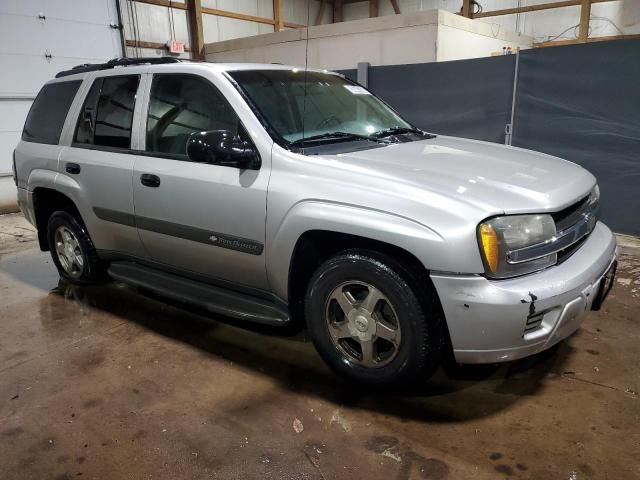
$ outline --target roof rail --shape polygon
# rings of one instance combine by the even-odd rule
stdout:
[[[109,69],[117,67],[121,67],[134,65],[153,64],[161,64],[178,63],[191,60],[182,58],[172,57],[150,57],[130,58],[123,57],[113,59],[101,64],[84,64],[78,65],[69,70],[62,71],[56,74],[55,77],[56,78],[82,73]]]

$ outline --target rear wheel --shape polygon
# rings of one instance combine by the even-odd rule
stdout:
[[[98,283],[106,279],[106,272],[103,264],[99,259],[92,242],[83,224],[71,214],[65,211],[56,211],[50,217],[48,223],[48,240],[53,261],[57,268],[61,277],[73,283],[83,284],[92,283]]]
[[[422,285],[423,291],[419,290],[413,275],[401,264],[393,259],[375,252],[361,251],[348,251],[329,260],[319,267],[310,282],[306,300],[306,315],[309,329],[316,347],[323,358],[338,373],[353,380],[375,386],[411,382],[418,383],[432,374],[438,367],[445,340],[438,310],[434,304],[422,293],[430,287]]]

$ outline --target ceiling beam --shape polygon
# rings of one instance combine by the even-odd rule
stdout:
[[[597,37],[591,37],[587,39],[586,43],[593,43],[606,41],[619,40],[631,39],[640,38],[640,34],[628,34],[624,35],[613,35]],[[578,39],[570,39],[566,40],[558,40],[541,42],[532,44],[536,48],[545,47],[559,46],[570,45],[574,45],[580,43]]]
[[[166,50],[166,44],[156,42],[138,41],[132,40],[126,40],[126,46],[133,47],[142,48],[157,49]],[[188,46],[184,47],[185,52],[192,52],[192,49]]]
[[[234,12],[205,7],[201,7],[202,14],[213,15],[265,24],[276,25],[276,21],[270,18],[255,16]],[[139,3],[147,4],[165,7],[169,7],[181,10],[189,10],[187,4],[184,4],[173,1],[170,4],[169,0],[133,0]],[[306,25],[283,21],[283,26],[286,28],[302,28]]]
[[[580,19],[578,39],[582,43],[588,42],[587,41],[589,34],[590,19],[591,11],[591,0],[582,0],[580,12]]]
[[[201,0],[189,0],[187,13],[190,25],[190,40],[193,58],[203,60],[205,59],[203,22]]]
[[[262,17],[260,17],[222,10],[206,7],[202,7],[202,13],[212,15],[225,17],[265,24],[269,24],[274,25],[275,23],[273,19]]]
[[[582,5],[583,0],[566,0],[560,1],[511,8],[489,11],[473,14],[473,18],[484,18],[489,17],[531,12],[567,7]],[[591,0],[591,4],[612,2],[617,0]]]
[[[159,6],[175,8],[175,9],[186,10],[188,9],[186,3],[170,2],[167,0],[134,0],[138,3],[141,3]]]
[[[369,18],[374,18],[379,16],[379,5],[378,0],[369,0]]]
[[[333,23],[338,23],[343,21],[343,0],[333,0]]]
[[[273,0],[274,30],[277,32],[284,30],[284,24],[282,6],[282,0]]]
[[[473,9],[471,0],[463,0],[463,2],[461,12],[462,16],[469,18],[472,18],[473,14]]]
[[[325,0],[320,0],[320,4],[318,12],[314,25],[319,25],[322,23],[324,15],[326,5],[327,1]]]

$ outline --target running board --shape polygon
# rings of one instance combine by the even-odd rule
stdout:
[[[288,324],[290,320],[289,312],[268,300],[255,297],[196,281],[131,262],[112,262],[108,270],[111,277],[117,280],[134,286],[148,289],[170,299],[180,302],[193,305],[213,313],[261,324],[276,326],[283,326]]]

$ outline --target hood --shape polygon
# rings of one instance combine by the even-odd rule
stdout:
[[[425,190],[468,204],[492,213],[535,213],[559,210],[570,205],[587,194],[596,183],[594,176],[578,165],[556,157],[532,151],[485,142],[441,136],[432,139],[398,144],[386,147],[335,155],[322,156],[333,160],[334,166],[342,166],[347,169],[366,169],[367,173],[390,181]]]

